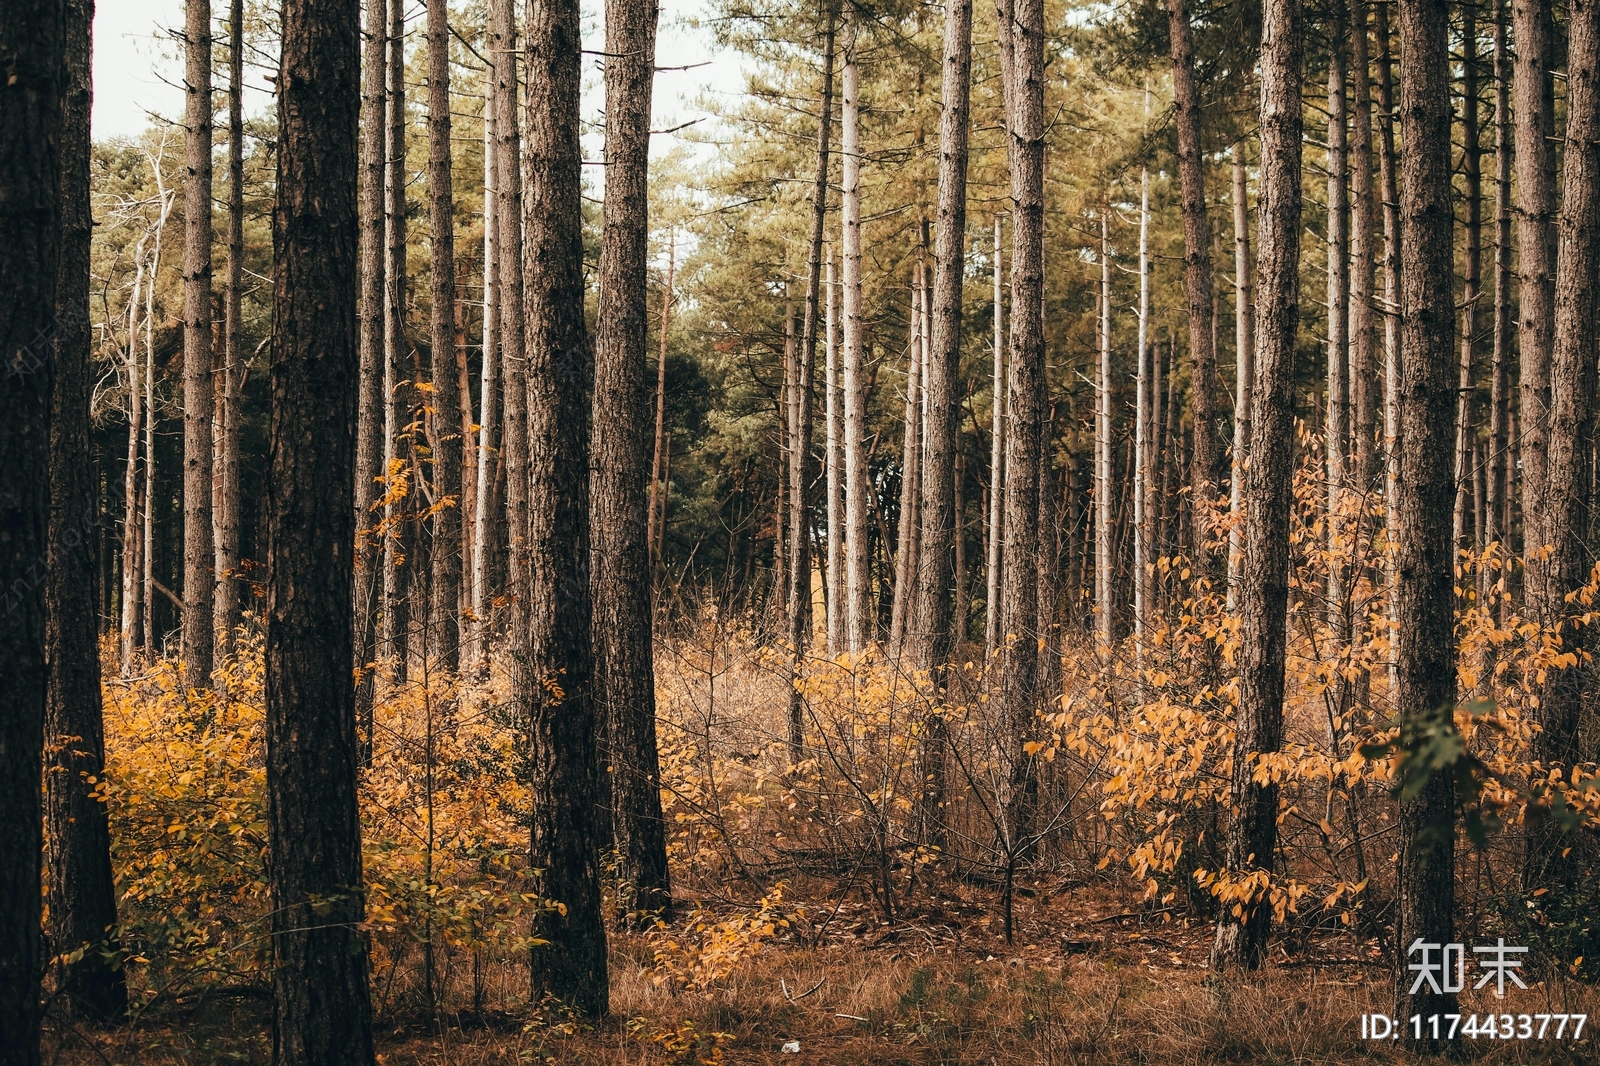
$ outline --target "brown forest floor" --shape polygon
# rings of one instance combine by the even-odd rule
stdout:
[[[1293,1063],[1412,1062],[1400,1042],[1361,1040],[1360,1014],[1389,1010],[1391,987],[1376,943],[1345,935],[1287,937],[1274,943],[1271,966],[1259,977],[1231,981],[1219,992],[1206,977],[1210,926],[1143,912],[1121,892],[1102,885],[1052,893],[1047,886],[1019,901],[1017,941],[1007,946],[990,897],[957,890],[887,926],[863,904],[844,904],[815,941],[795,937],[767,945],[710,995],[672,994],[649,979],[650,945],[640,937],[613,936],[612,1018],[593,1027],[540,1015],[516,999],[519,969],[509,962],[484,968],[487,1008],[481,1017],[446,1010],[435,1023],[411,1008],[386,1008],[378,1023],[379,1062],[389,1065],[507,1066],[543,1062],[604,1066],[711,1063],[834,1066],[957,1064]],[[271,1056],[266,999],[248,994],[202,997],[149,1012],[136,1027],[92,1033],[48,1024],[45,1061],[65,1064],[267,1063]],[[1581,1042],[1465,1040],[1465,1058],[1488,1063],[1600,1063],[1593,1027],[1600,1024],[1600,994],[1592,987],[1554,978],[1503,1000],[1470,991],[1462,997],[1462,1013],[1570,1011],[1595,1015]],[[799,1041],[799,1054],[781,1051],[788,1041]]]

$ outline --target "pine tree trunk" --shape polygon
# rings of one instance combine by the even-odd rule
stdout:
[[[1000,640],[1001,611],[1000,602],[1002,574],[1004,567],[1005,465],[1008,417],[1006,401],[1006,345],[1004,329],[1005,320],[1002,281],[1003,257],[1002,220],[998,215],[995,220],[993,291],[993,318],[994,324],[991,435],[991,469],[988,518],[985,659],[992,659]]]
[[[369,1066],[374,1062],[365,942],[361,836],[356,790],[358,756],[352,675],[351,585],[352,581],[354,434],[357,394],[359,7],[355,0],[335,5],[285,0],[279,89],[277,201],[274,212],[274,300],[269,451],[265,507],[267,558],[265,677],[268,809],[274,1002],[273,1061],[284,1066]]]
[[[650,108],[657,21],[656,0],[606,0],[606,172],[596,337],[591,490],[594,546],[593,623],[597,689],[610,736],[614,827],[623,880],[634,887],[634,910],[671,913],[671,897],[661,810],[655,715],[652,625],[644,490],[649,455],[644,421],[636,416],[650,401],[644,374],[646,341],[647,178]]]
[[[99,569],[93,556],[99,508],[97,476],[90,445],[91,346],[90,291],[91,262],[90,142],[92,0],[70,0],[66,5],[66,79],[60,149],[60,256],[55,292],[56,339],[49,439],[49,515],[45,631],[48,684],[44,724],[51,951],[60,958],[89,945],[79,960],[59,965],[56,985],[71,1013],[95,1021],[111,1021],[127,1007],[126,987],[121,966],[105,958],[117,913],[107,812],[96,791],[105,764],[97,613]]]
[[[1464,282],[1461,301],[1459,347],[1459,379],[1455,452],[1455,488],[1452,542],[1459,551],[1465,542],[1473,482],[1472,455],[1474,406],[1473,394],[1476,335],[1476,307],[1481,291],[1481,219],[1482,209],[1479,135],[1476,21],[1472,10],[1466,7],[1463,11],[1461,125],[1463,144],[1462,164],[1465,249],[1463,254]]]
[[[454,359],[456,294],[451,156],[450,74],[448,4],[436,1],[427,7],[429,160],[428,187],[430,202],[431,355],[433,395],[429,398],[432,451],[430,457],[436,510],[432,520],[431,583],[431,643],[446,671],[454,673],[460,667],[460,609],[463,562],[461,550],[463,436],[452,423],[458,422],[461,402],[459,379]]]
[[[384,540],[381,656],[392,662],[395,682],[403,684],[407,674],[409,643],[409,577],[414,565],[408,539],[409,497],[395,500],[396,476],[409,477],[408,446],[399,437],[411,420],[410,387],[404,384],[406,351],[405,318],[407,279],[406,226],[406,146],[404,60],[405,30],[403,0],[389,0],[387,41],[386,164],[386,296],[384,312],[384,455],[383,470],[390,499],[383,514],[387,530]]]
[[[1168,0],[1175,114],[1178,142],[1178,167],[1181,187],[1189,335],[1191,408],[1194,431],[1194,447],[1189,474],[1192,542],[1187,548],[1201,571],[1212,577],[1219,568],[1215,550],[1206,546],[1215,536],[1210,524],[1210,502],[1217,496],[1221,462],[1221,443],[1225,428],[1217,413],[1217,380],[1210,223],[1206,211],[1199,94],[1195,82],[1193,43],[1187,0]]]
[[[1346,483],[1346,447],[1349,380],[1347,375],[1349,355],[1348,335],[1350,303],[1347,195],[1348,165],[1348,141],[1346,99],[1345,15],[1342,0],[1335,0],[1330,12],[1328,89],[1327,266],[1327,309],[1328,337],[1325,428],[1326,492],[1326,532],[1328,555],[1328,620],[1340,648],[1349,640],[1345,603],[1341,503]],[[1341,695],[1347,686],[1342,682],[1338,685]],[[1342,694],[1337,704],[1343,710]]]
[[[920,439],[922,356],[921,272],[915,267],[910,288],[909,325],[904,402],[899,517],[896,532],[897,540],[894,591],[889,646],[897,656],[904,650],[908,612],[912,607],[918,567],[922,443]]]
[[[659,602],[662,556],[657,546],[664,541],[664,481],[666,474],[663,464],[664,458],[666,391],[666,368],[675,265],[675,230],[669,233],[669,255],[662,300],[658,341],[654,438],[648,504],[648,530],[647,541],[651,553],[652,605]]]
[[[1261,57],[1261,151],[1259,204],[1256,390],[1250,400],[1252,436],[1244,489],[1246,533],[1239,593],[1242,638],[1239,656],[1239,705],[1231,795],[1233,821],[1227,844],[1226,869],[1235,877],[1273,868],[1277,840],[1278,786],[1254,780],[1256,756],[1277,752],[1283,740],[1284,671],[1293,441],[1293,389],[1298,313],[1302,186],[1301,163],[1302,119],[1303,15],[1300,0],[1267,0],[1263,14]],[[1273,909],[1265,899],[1257,899],[1238,920],[1225,908],[1218,923],[1212,953],[1213,969],[1255,969],[1263,962]]]
[[[792,761],[799,761],[803,737],[803,705],[798,681],[811,633],[812,567],[810,556],[813,470],[812,446],[814,426],[815,358],[819,319],[822,249],[827,203],[832,107],[834,47],[837,18],[831,5],[826,13],[823,80],[807,264],[806,297],[801,343],[796,366],[789,438],[789,538],[788,637],[792,652],[788,698],[788,741]]]
[[[366,0],[366,32],[363,51],[362,137],[360,171],[361,190],[359,379],[354,496],[354,518],[356,531],[353,616],[356,664],[360,672],[357,686],[356,711],[363,766],[370,762],[373,742],[374,661],[378,656],[377,627],[384,572],[384,539],[374,530],[384,517],[376,510],[389,449],[385,413],[387,407],[385,246],[386,46],[388,27],[387,0]]]
[[[183,340],[184,476],[183,499],[183,676],[186,689],[210,688],[214,648],[213,619],[215,550],[212,511],[213,332],[212,327],[212,201],[213,197],[211,23],[210,0],[185,0],[185,81],[186,85],[184,210],[185,214]]]
[[[863,349],[860,171],[858,72],[856,62],[856,12],[853,0],[845,0],[842,43],[841,108],[842,321],[845,476],[845,587],[847,647],[859,655],[875,638],[872,610],[868,532],[869,502],[866,426],[867,385]]]
[[[1142,662],[1149,620],[1153,545],[1150,509],[1153,498],[1151,490],[1152,390],[1149,334],[1151,265],[1148,240],[1150,200],[1148,167],[1141,167],[1139,225],[1139,290],[1137,318],[1134,448],[1135,483],[1134,488],[1134,600],[1133,614],[1136,662]],[[1144,95],[1145,124],[1148,128],[1150,92],[1147,78]]]
[[[1108,655],[1114,638],[1114,587],[1113,580],[1114,522],[1112,470],[1113,458],[1113,416],[1111,374],[1111,274],[1108,209],[1103,205],[1099,211],[1101,235],[1099,254],[1101,269],[1099,319],[1099,360],[1096,390],[1095,485],[1095,547],[1096,569],[1095,598],[1097,629],[1097,640],[1102,656]]]
[[[541,895],[564,902],[566,913],[548,912],[540,917],[538,935],[550,942],[530,950],[534,994],[554,993],[587,1016],[604,1015],[608,1002],[607,951],[599,888],[599,714],[591,633],[589,431],[589,389],[595,372],[583,314],[580,114],[581,58],[580,16],[578,0],[529,3],[526,12],[529,209],[527,235],[527,396],[529,604],[517,612],[513,654],[524,654],[534,681],[524,696],[530,715],[529,753],[535,797],[529,863],[542,872]],[[500,22],[506,40],[510,37],[509,14]],[[515,129],[514,116],[499,115]]]
[[[213,503],[216,597],[213,607],[213,624],[219,655],[233,655],[235,630],[241,620],[239,565],[239,393],[243,373],[241,348],[244,238],[243,52],[243,0],[231,0],[229,19],[228,269],[225,298],[224,353],[216,390],[218,401],[213,437]]]
[[[493,67],[487,73],[484,105],[483,278],[484,291],[482,321],[477,483],[475,512],[473,518],[473,564],[470,601],[473,662],[485,663],[490,641],[490,588],[495,570],[493,562],[500,545],[495,533],[502,526],[496,519],[504,513],[495,489],[499,481],[495,472],[504,467],[505,459],[500,437],[501,361],[499,357],[499,261],[495,204],[499,194],[494,175],[498,148],[494,133],[497,98]]]
[[[1513,0],[1515,150],[1514,154],[1517,220],[1520,392],[1520,435],[1524,544],[1527,567],[1525,590],[1532,617],[1546,625],[1553,621],[1536,613],[1548,600],[1541,589],[1541,573],[1536,555],[1543,546],[1551,543],[1544,527],[1550,396],[1550,355],[1553,343],[1555,198],[1554,103],[1551,77],[1554,43],[1550,0]]]
[[[1586,542],[1596,379],[1597,270],[1600,262],[1600,68],[1600,0],[1574,0],[1570,17],[1563,189],[1555,283],[1553,350],[1550,355],[1550,404],[1547,446],[1548,472],[1540,530],[1544,543],[1553,547],[1547,556],[1529,558],[1527,590],[1539,617],[1549,624],[1584,609],[1580,603],[1568,604],[1565,597],[1586,581],[1590,559]],[[1569,769],[1585,757],[1577,742],[1584,695],[1583,670],[1575,666],[1549,670],[1538,705],[1535,753],[1542,767]],[[1525,884],[1571,891],[1576,864],[1566,852],[1574,842],[1546,821],[1531,830]],[[1585,635],[1569,621],[1562,628],[1563,650],[1582,653]]]
[[[1454,731],[1455,675],[1453,548],[1449,518],[1454,495],[1455,383],[1453,379],[1453,210],[1451,202],[1451,113],[1447,6],[1444,0],[1400,0],[1402,163],[1401,225],[1405,234],[1402,263],[1400,418],[1403,441],[1396,505],[1399,518],[1396,553],[1399,687],[1396,701],[1401,765],[1425,746],[1446,742]],[[1451,773],[1437,770],[1401,801],[1397,946],[1421,940],[1446,944],[1454,940],[1454,841],[1455,783]],[[1403,946],[1396,954],[1397,1005],[1402,1015],[1455,1012],[1454,993],[1410,992]]]
[[[135,274],[128,304],[128,346],[125,360],[129,406],[128,440],[124,473],[121,575],[119,654],[120,673],[123,678],[132,677],[135,656],[142,643],[142,527],[139,522],[139,492],[138,469],[143,413],[138,337],[138,317],[144,273],[146,232],[137,242],[133,254]]]
[[[1351,94],[1350,105],[1353,133],[1351,144],[1350,342],[1349,375],[1353,469],[1348,480],[1356,492],[1364,494],[1372,492],[1375,473],[1376,398],[1374,348],[1374,263],[1376,232],[1372,139],[1372,116],[1366,0],[1351,0],[1349,12],[1351,45]]]
[[[1003,0],[1002,48],[1011,58],[1005,89],[1013,213],[1010,362],[1007,386],[1009,413],[1006,464],[1004,559],[1001,587],[1001,678],[1002,707],[1010,739],[1010,781],[1006,820],[1013,855],[1031,829],[1035,780],[1033,759],[1023,747],[1035,731],[1038,690],[1037,595],[1039,484],[1043,432],[1044,364],[1043,306],[1045,17],[1041,0]]]
[[[1402,245],[1394,127],[1393,61],[1389,29],[1389,4],[1375,3],[1379,78],[1379,168],[1384,238],[1384,393],[1385,519],[1391,545],[1399,524],[1397,508],[1397,483],[1400,472],[1400,453],[1403,443],[1399,398],[1402,369],[1400,355],[1400,309],[1402,297],[1401,255]],[[1386,559],[1389,622],[1397,623],[1397,569],[1392,549]],[[1389,691],[1392,700],[1398,684],[1397,666],[1392,655],[1389,664]]]
[[[829,656],[836,656],[847,647],[846,622],[847,606],[844,602],[844,480],[842,464],[843,434],[840,382],[835,264],[831,245],[826,255],[825,406],[826,437],[827,549],[827,627]]]
[[[1507,5],[1505,0],[1496,0],[1494,30],[1495,126],[1495,241],[1491,395],[1490,399],[1485,543],[1500,543],[1510,555],[1512,530],[1502,515],[1510,496],[1508,481],[1510,373],[1510,347],[1515,326],[1512,320],[1512,176],[1510,96],[1511,88],[1511,58],[1507,40]],[[1486,602],[1491,571],[1485,569],[1480,580],[1480,602]]]
[[[40,1062],[41,886],[41,763],[47,701],[46,566],[51,509],[50,454],[53,367],[37,339],[50,336],[63,236],[61,205],[63,98],[67,86],[65,5],[59,0],[13,0],[0,17],[0,55],[7,56],[8,78],[0,95],[0,242],[7,250],[0,263],[0,352],[5,352],[5,384],[0,395],[0,527],[0,585],[5,591],[0,623],[0,801],[0,1062],[8,1066],[36,1066]]]
[[[1244,547],[1244,529],[1242,517],[1244,478],[1252,432],[1252,399],[1256,348],[1254,325],[1255,320],[1250,243],[1248,194],[1243,154],[1245,145],[1241,140],[1232,146],[1232,190],[1235,251],[1235,279],[1236,379],[1234,432],[1230,477],[1230,514],[1233,519],[1229,534],[1228,559],[1227,606],[1229,611],[1236,610]]]

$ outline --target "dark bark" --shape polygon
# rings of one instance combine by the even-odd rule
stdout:
[[[1529,559],[1527,591],[1546,625],[1583,610],[1582,604],[1567,605],[1566,596],[1583,584],[1588,572],[1587,528],[1596,377],[1596,272],[1600,265],[1600,84],[1600,0],[1573,0],[1570,10],[1563,187],[1555,284],[1553,348],[1550,355],[1550,406],[1547,438],[1548,473],[1539,528],[1549,554]],[[1542,766],[1569,769],[1583,757],[1578,744],[1578,725],[1583,706],[1583,670],[1576,666],[1549,670],[1540,698],[1535,753]],[[1525,883],[1545,887],[1565,883],[1574,872],[1570,857],[1561,854],[1573,844],[1546,821],[1531,831]],[[1582,652],[1584,631],[1568,620],[1562,627],[1563,650]]]
[[[56,326],[55,375],[50,426],[50,508],[46,597],[46,658],[48,665],[48,699],[45,712],[47,810],[51,954],[58,957],[88,946],[80,960],[59,967],[56,986],[72,1013],[96,1021],[112,1020],[126,1007],[126,987],[120,962],[109,956],[116,912],[107,811],[96,790],[105,766],[97,609],[99,576],[95,548],[100,502],[90,442],[91,332],[89,308],[91,221],[90,188],[91,27],[94,0],[68,0],[65,49],[67,81],[62,124],[60,207],[61,247],[55,295]]]
[[[1555,153],[1552,140],[1554,132],[1554,104],[1551,74],[1553,43],[1551,0],[1513,0],[1515,150],[1514,154],[1517,224],[1520,382],[1520,437],[1524,543],[1528,566],[1525,589],[1536,620],[1550,622],[1536,613],[1546,599],[1539,590],[1541,578],[1534,556],[1547,541],[1543,528],[1552,337],[1554,312]]]
[[[1184,252],[1189,335],[1191,408],[1194,429],[1192,458],[1189,470],[1192,543],[1188,548],[1201,573],[1220,578],[1223,556],[1207,544],[1215,537],[1210,520],[1210,504],[1217,494],[1227,428],[1218,411],[1210,224],[1206,211],[1202,150],[1200,97],[1195,81],[1193,42],[1187,0],[1168,0],[1175,115],[1184,235]]]
[[[0,10],[0,56],[6,56],[7,76],[0,84],[0,245],[8,250],[0,259],[0,378],[0,536],[0,585],[5,600],[0,615],[0,814],[0,1065],[36,1066],[39,1059],[40,994],[41,840],[40,774],[47,693],[45,587],[50,509],[49,457],[55,333],[52,319],[61,242],[61,144],[66,8],[65,0],[15,0]]]
[[[463,437],[459,428],[461,396],[454,350],[456,335],[456,306],[451,159],[450,72],[448,6],[445,0],[431,0],[427,7],[430,236],[432,386],[430,427],[431,463],[436,510],[432,520],[430,637],[429,644],[446,670],[454,673],[460,662],[460,612],[463,565],[462,544],[462,475]]]
[[[1041,0],[1001,0],[1003,53],[1010,57],[1005,88],[1013,218],[1008,393],[1009,418],[1006,463],[1004,557],[1002,576],[1002,704],[1012,745],[1007,827],[1013,838],[1005,843],[1014,854],[1030,824],[1034,759],[1023,751],[1035,728],[1038,694],[1037,573],[1039,542],[1038,520],[1044,381],[1043,286],[1044,162],[1044,12]]]
[[[658,8],[655,0],[606,0],[606,173],[596,335],[591,496],[594,546],[593,625],[598,691],[609,734],[613,825],[623,879],[634,889],[633,911],[671,913],[671,898],[660,799],[660,778],[656,736],[653,649],[645,486],[649,459],[647,423],[637,414],[648,407],[646,279],[649,123]]]
[[[1510,496],[1507,476],[1510,350],[1513,333],[1511,286],[1512,271],[1511,122],[1510,103],[1511,81],[1511,57],[1507,40],[1507,5],[1504,0],[1496,0],[1494,29],[1495,129],[1495,235],[1492,370],[1489,423],[1485,543],[1502,542],[1509,553],[1511,530],[1501,515]],[[1491,571],[1485,571],[1479,598],[1485,599]]]
[[[800,350],[795,368],[798,379],[791,401],[788,532],[789,538],[788,636],[792,649],[791,682],[799,677],[810,633],[811,575],[809,527],[815,476],[812,445],[815,403],[815,355],[818,336],[823,235],[827,201],[832,122],[834,45],[837,20],[836,6],[830,4],[825,13],[824,57],[815,174],[812,191],[812,215],[807,254],[807,288]],[[792,761],[799,761],[803,737],[802,704],[799,687],[791,683],[788,696],[789,744]]]
[[[927,365],[926,468],[921,499],[924,564],[919,572],[916,613],[909,650],[914,667],[927,671],[942,692],[945,684],[944,672],[959,636],[966,609],[960,593],[962,562],[960,517],[956,484],[957,448],[961,413],[959,376],[969,144],[972,0],[954,0],[946,6],[942,83],[937,215],[935,225],[930,347]],[[947,727],[941,714],[931,714],[925,724],[922,758],[922,820],[929,843],[941,845],[946,776],[945,753]]]
[[[406,358],[409,347],[405,327],[407,285],[406,148],[404,60],[404,0],[390,0],[386,40],[387,88],[385,120],[387,130],[385,151],[386,219],[384,338],[384,453],[383,471],[387,489],[393,489],[397,466],[401,476],[409,476],[410,435],[401,433],[411,421],[411,385],[406,373]],[[408,532],[412,496],[392,500],[385,507],[381,657],[393,660],[396,681],[405,683],[409,648],[409,583],[414,564],[411,555]]]
[[[1254,781],[1255,755],[1277,752],[1283,739],[1284,666],[1293,439],[1293,385],[1298,316],[1302,185],[1301,162],[1302,119],[1303,13],[1300,0],[1268,0],[1263,11],[1261,66],[1261,142],[1258,253],[1255,287],[1257,354],[1251,405],[1252,436],[1244,485],[1246,532],[1239,595],[1242,635],[1239,656],[1239,702],[1231,798],[1233,820],[1227,846],[1226,868],[1234,877],[1272,869],[1277,838],[1278,786]],[[1271,903],[1263,898],[1245,907],[1242,921],[1225,908],[1218,923],[1212,956],[1213,967],[1254,969],[1263,962],[1272,914]]]
[[[1401,0],[1398,7],[1401,56],[1400,109],[1403,144],[1401,202],[1402,266],[1400,419],[1403,441],[1397,487],[1396,588],[1399,755],[1404,778],[1406,761],[1454,732],[1455,678],[1453,547],[1451,540],[1456,402],[1454,374],[1453,211],[1451,200],[1451,113],[1447,5],[1445,0]],[[1451,773],[1435,771],[1402,791],[1399,819],[1401,833],[1396,973],[1399,1016],[1454,1012],[1454,993],[1433,993],[1426,984],[1412,996],[1406,951],[1416,939],[1444,944],[1454,941],[1454,781]]]
[[[187,689],[209,689],[214,649],[213,621],[215,545],[212,518],[213,398],[212,271],[213,125],[210,0],[185,0],[185,111],[183,374],[184,441],[183,484],[183,621],[182,654],[184,684]]]
[[[217,399],[213,437],[213,505],[216,587],[212,618],[218,655],[233,655],[234,632],[241,619],[239,565],[239,395],[243,370],[241,363],[242,297],[244,285],[244,196],[243,57],[244,51],[243,0],[231,0],[229,18],[228,252],[224,315],[223,358],[215,388]]]
[[[363,55],[361,180],[359,381],[354,506],[356,545],[352,613],[358,674],[356,707],[363,766],[370,761],[373,739],[374,676],[379,598],[382,588],[381,558],[383,553],[380,537],[373,531],[383,517],[374,510],[380,497],[379,478],[384,472],[386,419],[385,370],[385,193],[387,0],[366,0],[366,37]]]
[[[1463,286],[1460,311],[1458,405],[1455,451],[1455,492],[1452,543],[1457,547],[1476,548],[1476,544],[1466,539],[1470,531],[1468,514],[1473,489],[1472,450],[1475,437],[1473,422],[1476,407],[1473,394],[1477,330],[1477,305],[1481,292],[1482,211],[1479,106],[1477,68],[1477,24],[1471,8],[1463,10],[1461,131],[1463,144],[1462,165],[1464,221]]]
[[[286,1066],[371,1066],[373,1055],[365,941],[359,927],[364,918],[350,616],[354,514],[350,505],[359,363],[357,348],[357,172],[359,4],[285,0],[279,89],[279,158],[274,225],[274,307],[267,486],[266,725],[274,1002],[274,1062]]]
[[[530,762],[536,799],[531,838],[531,865],[544,871],[541,893],[566,905],[566,914],[544,914],[538,934],[551,943],[532,948],[533,990],[555,994],[585,1014],[603,1015],[608,1003],[607,952],[599,889],[599,834],[596,820],[599,714],[591,646],[589,427],[593,362],[584,320],[579,113],[581,74],[580,14],[578,0],[529,0],[526,23],[528,68],[527,383],[530,474],[528,551],[531,597],[526,612],[526,654],[536,682],[530,694]]]
[[[1368,45],[1367,0],[1352,0],[1349,6],[1351,53],[1350,107],[1353,133],[1350,143],[1351,187],[1350,303],[1349,350],[1352,456],[1351,484],[1359,493],[1371,492],[1376,471],[1375,440],[1378,385],[1376,376],[1374,302],[1376,231],[1374,191],[1371,88]]]

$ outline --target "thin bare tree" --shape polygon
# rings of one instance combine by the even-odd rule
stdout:
[[[185,0],[185,113],[183,375],[184,442],[182,655],[184,686],[189,689],[209,689],[214,652],[213,607],[216,575],[212,507],[213,361],[212,308],[213,164],[212,37],[210,0]]]

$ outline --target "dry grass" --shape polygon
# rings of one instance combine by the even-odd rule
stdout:
[[[1017,943],[1006,946],[988,900],[956,889],[887,927],[866,904],[846,902],[814,943],[818,922],[806,922],[784,941],[767,945],[708,995],[674,994],[651,979],[652,943],[638,936],[613,938],[612,1018],[598,1025],[580,1024],[517,999],[520,969],[511,959],[492,962],[480,969],[486,1010],[448,1009],[432,1020],[409,997],[396,997],[378,1023],[380,1062],[390,1065],[498,1066],[536,1062],[597,1066],[689,1066],[703,1062],[830,1066],[1017,1063],[1031,1066],[1248,1063],[1322,1064],[1412,1061],[1401,1042],[1362,1041],[1359,1015],[1390,1010],[1390,982],[1376,945],[1341,936],[1307,943],[1299,958],[1275,947],[1273,965],[1261,976],[1215,984],[1204,969],[1210,927],[1138,911],[1133,895],[1103,883],[1052,894],[1046,886],[1024,903]],[[174,1003],[152,1011],[135,1027],[93,1034],[53,1027],[46,1062],[140,1064],[270,1061],[265,998],[236,996]],[[1553,980],[1502,1000],[1469,991],[1462,999],[1463,1012],[1587,1011],[1600,1023],[1600,997],[1592,986]],[[1580,1042],[1464,1041],[1466,1058],[1487,1063],[1579,1063],[1595,1061],[1592,1036]],[[470,1004],[470,975],[458,959],[450,1004]],[[781,1052],[788,1041],[799,1041],[800,1055]]]

